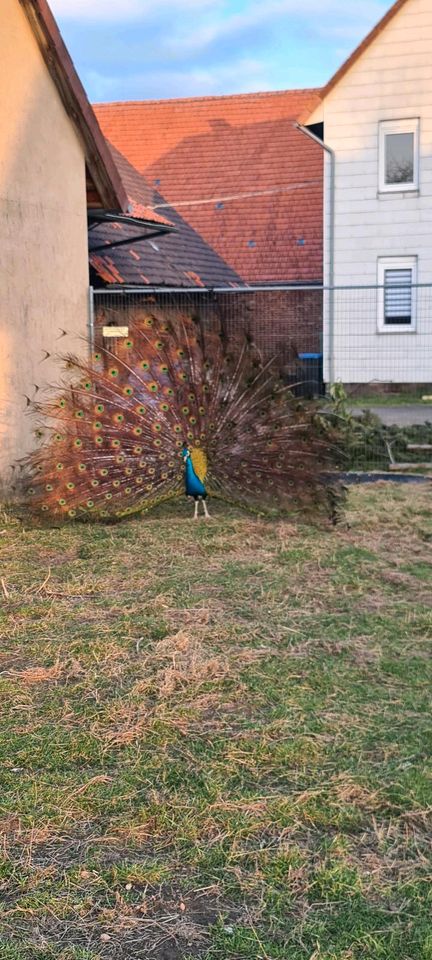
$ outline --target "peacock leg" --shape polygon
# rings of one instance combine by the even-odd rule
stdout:
[[[204,515],[205,519],[211,519],[211,515],[209,513],[205,499],[203,499],[202,502],[203,503]]]
[[[198,511],[199,503],[198,499],[195,499],[195,505],[194,520],[197,520],[198,518]]]

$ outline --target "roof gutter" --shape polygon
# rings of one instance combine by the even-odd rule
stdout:
[[[321,147],[328,154],[330,167],[329,188],[329,207],[328,230],[328,275],[327,279],[328,291],[328,344],[329,378],[330,386],[334,381],[334,332],[335,310],[334,290],[335,270],[335,217],[336,157],[334,150],[302,124],[295,122],[295,127],[302,133]]]
[[[162,233],[176,231],[176,227],[168,222],[160,222],[142,217],[138,217],[131,213],[118,213],[114,211],[103,211],[97,208],[88,210],[88,220],[95,228],[99,225],[104,225],[108,223],[118,222],[126,225],[130,225],[142,227],[145,224],[157,229]]]
[[[148,293],[173,294],[181,293],[186,294],[217,294],[221,293],[240,294],[262,292],[317,292],[321,292],[325,289],[319,281],[308,284],[291,285],[285,284],[246,286],[211,286],[177,287],[146,285],[126,285],[111,284],[104,288],[95,288],[95,294],[102,295],[117,294],[121,293],[125,295]]]
[[[134,236],[130,236],[121,240],[111,242],[105,241],[105,242],[89,248],[89,252],[90,256],[96,253],[104,251],[107,252],[115,248],[126,246],[132,247],[146,240],[158,237],[166,232],[164,229],[151,229],[151,231],[147,233],[141,233]],[[146,226],[151,227],[153,225],[144,223],[140,226],[144,227]]]
[[[110,242],[105,241],[95,246],[90,246],[89,253],[92,254],[103,251],[108,251],[113,248],[123,246],[136,244],[149,239],[169,233],[176,232],[176,228],[172,225],[157,222],[124,214],[117,214],[113,212],[109,212],[97,210],[89,210],[88,217],[89,228],[92,232],[92,237],[99,226],[115,223],[139,228],[141,232],[138,234]]]

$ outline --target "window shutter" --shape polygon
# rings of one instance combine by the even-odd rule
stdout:
[[[412,269],[400,269],[398,270],[385,270],[384,284],[385,288],[384,292],[385,306],[384,315],[386,324],[410,324],[412,319]]]

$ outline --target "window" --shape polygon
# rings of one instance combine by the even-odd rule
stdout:
[[[378,328],[380,332],[414,332],[416,325],[416,304],[417,260],[416,256],[407,258],[383,258],[378,261]]]
[[[418,190],[419,186],[419,119],[396,121],[387,121],[380,124],[379,153],[379,192],[396,192],[414,190]]]

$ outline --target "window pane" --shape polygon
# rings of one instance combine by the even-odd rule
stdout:
[[[412,320],[412,269],[390,270],[385,270],[384,279],[384,302],[385,306],[384,315],[384,321],[386,325],[411,324]]]
[[[387,134],[385,138],[386,149],[385,152],[385,178],[386,184],[394,184],[403,183],[412,184],[414,181],[414,133],[399,133],[397,134]]]

